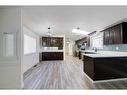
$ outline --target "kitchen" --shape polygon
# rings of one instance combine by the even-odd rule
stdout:
[[[127,14],[125,14],[127,7],[125,6],[26,6],[18,7],[1,7],[0,24],[1,24],[0,28],[2,32],[0,32],[0,53],[1,71],[0,88],[8,88],[31,89],[126,89],[127,87],[127,64],[126,66],[127,60]]]
[[[34,95],[75,95],[127,95],[127,29],[127,0],[1,0],[0,3],[0,91],[0,95],[18,95],[29,95],[27,94]]]
[[[85,72],[87,77],[93,82],[95,83],[98,82],[104,82],[111,81],[126,80],[127,78],[126,72],[127,74],[126,66],[127,60],[126,55],[127,57],[126,48],[127,39],[126,38],[127,24],[126,22],[122,22],[120,23],[114,24],[107,27],[103,30],[98,32],[94,31],[94,32],[89,34],[86,38],[82,38],[82,39],[76,41],[76,44],[79,45],[79,49],[77,52],[77,57],[82,60],[83,60],[84,66],[84,72]],[[84,45],[84,42],[86,42],[86,44],[84,47],[87,49],[85,50],[82,49],[82,44]]]

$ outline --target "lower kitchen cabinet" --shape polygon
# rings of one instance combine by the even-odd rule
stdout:
[[[63,60],[64,58],[63,59],[64,55],[63,57],[63,52],[42,52],[42,61],[46,61],[55,60]]]

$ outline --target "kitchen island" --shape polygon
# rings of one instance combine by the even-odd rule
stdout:
[[[84,66],[83,64],[85,74],[91,79],[94,81],[98,81],[107,80],[116,79],[127,78],[127,53],[123,52],[98,52],[94,54],[83,54],[84,59],[83,57]]]

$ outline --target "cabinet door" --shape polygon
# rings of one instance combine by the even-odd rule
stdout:
[[[104,29],[103,32],[103,42],[105,46],[106,44],[106,39],[107,41],[106,37],[106,33]]]
[[[54,45],[54,38],[52,38],[54,37],[50,38],[50,46],[53,47]]]
[[[114,28],[113,26],[112,31],[113,43],[113,44],[117,44],[116,38],[115,27]]]
[[[51,45],[51,37],[47,37],[47,46],[50,47]]]
[[[42,37],[42,46],[50,47],[51,43],[51,38],[49,37]]]
[[[52,39],[52,45],[53,47],[57,47],[57,38],[55,37],[53,38]]]
[[[108,29],[104,30],[104,45],[108,45],[109,44],[109,40],[110,34],[108,33],[110,33]]]
[[[59,44],[58,45],[58,49],[61,50],[63,49],[63,38],[59,38],[58,42]]]
[[[114,34],[113,27],[112,27],[108,29],[109,33],[109,44],[114,44]]]
[[[42,37],[42,46],[46,46],[47,45],[47,41],[46,37]]]
[[[119,43],[117,41],[117,36],[116,29],[117,29],[115,25],[113,29],[114,33],[114,44],[115,44]]]
[[[90,44],[90,37],[87,37],[87,45],[89,48]]]
[[[114,37],[115,44],[121,44],[122,42],[122,32],[121,34],[122,30],[121,24],[118,25],[117,24],[114,28],[115,38]]]

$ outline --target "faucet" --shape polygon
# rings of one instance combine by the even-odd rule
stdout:
[[[97,48],[95,47],[93,47],[93,49],[96,53],[97,52]]]

